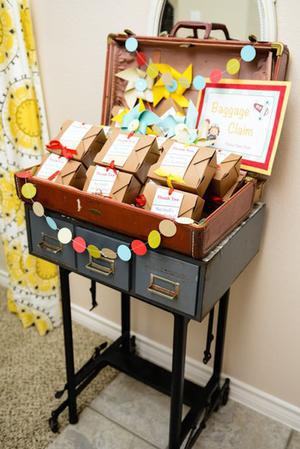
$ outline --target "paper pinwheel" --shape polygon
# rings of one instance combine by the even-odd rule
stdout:
[[[153,103],[153,94],[152,89],[154,81],[147,73],[138,68],[129,68],[117,73],[116,76],[124,80],[128,81],[124,94],[125,100],[129,108],[133,108],[135,104],[137,99],[141,99]]]
[[[172,98],[179,106],[184,107],[188,107],[189,102],[183,95],[186,89],[190,87],[192,80],[192,65],[189,65],[186,70],[182,74],[169,65],[167,64],[153,64],[156,68],[162,75],[160,79],[157,81],[153,87],[153,105],[155,106],[164,98]]]
[[[146,109],[142,100],[139,100],[139,104],[138,104],[126,114],[123,117],[121,125],[121,129],[131,132],[136,132],[142,134],[146,134],[149,127],[158,123],[160,118],[156,114],[151,111]]]

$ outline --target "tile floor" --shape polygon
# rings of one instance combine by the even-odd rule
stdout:
[[[169,398],[153,389],[120,373],[115,380],[105,389],[99,395],[82,413],[78,424],[74,426],[69,425],[47,449],[165,449],[167,445],[169,410]],[[197,449],[300,449],[300,434],[291,430],[286,426],[257,413],[235,402],[229,400],[228,404],[211,417],[206,428],[193,448]],[[184,413],[189,409],[185,408]]]

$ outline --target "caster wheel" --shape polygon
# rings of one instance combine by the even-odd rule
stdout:
[[[226,380],[223,388],[222,395],[222,404],[224,407],[227,403],[229,398],[230,388],[229,381]]]
[[[48,422],[49,422],[49,424],[50,428],[53,433],[58,433],[59,429],[59,425],[57,419],[55,419],[51,417]]]

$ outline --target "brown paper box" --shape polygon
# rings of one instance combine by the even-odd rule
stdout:
[[[139,137],[139,140],[131,153],[122,167],[116,166],[118,170],[132,174],[144,185],[150,166],[158,160],[160,154],[155,136],[149,136],[136,134],[134,135]],[[102,162],[105,156],[113,142],[121,132],[119,129],[112,129],[108,136],[107,141],[100,152],[94,159],[94,163],[106,166],[110,165]],[[128,133],[124,133],[122,134],[128,135]]]
[[[141,188],[141,183],[131,174],[119,171],[116,179],[111,191],[110,198],[114,199],[120,202],[128,203],[129,204],[134,203],[135,199],[139,193]],[[95,170],[95,166],[90,166],[86,174],[86,180],[84,184],[83,190],[87,191]]]
[[[107,140],[104,132],[100,126],[94,125],[85,135],[79,144],[76,149],[77,154],[74,154],[73,159],[81,162],[88,168],[92,163],[96,155],[101,149]],[[63,123],[57,136],[52,139],[55,140],[59,140],[63,134],[67,129],[73,122],[72,120],[68,120]],[[49,149],[49,151],[57,154],[61,154],[60,150],[53,150]]]
[[[241,156],[233,153],[230,153],[222,162],[222,163],[217,166],[216,172],[212,180],[210,187],[212,193],[221,197],[223,197],[230,188],[235,184],[238,179],[240,171],[240,166]]]
[[[245,178],[247,177],[247,172],[242,170],[241,169],[238,178],[231,188],[228,190],[222,198],[223,202],[225,202],[229,200],[236,191],[240,189],[245,182]]]
[[[196,221],[200,220],[204,205],[204,200],[200,197],[194,194],[186,192],[180,191],[184,194],[179,213],[178,217],[187,217],[192,219]],[[161,188],[161,186],[151,181],[148,181],[145,186],[142,192],[146,199],[146,204],[144,207],[145,210],[151,210],[152,205],[155,195],[157,188]],[[165,190],[168,195],[169,189],[170,188],[166,187]]]
[[[202,197],[208,186],[216,171],[216,160],[215,149],[206,147],[200,148],[200,147],[193,158],[185,173],[184,178],[185,183],[184,184],[172,182],[173,187],[182,190],[196,194]],[[162,162],[167,152],[175,142],[171,138],[165,142],[158,162],[151,166],[149,171],[148,178],[153,180],[159,184],[167,186],[167,178],[156,175],[155,170],[160,168]]]
[[[69,160],[66,164],[53,182],[78,188],[78,189],[82,189],[85,181],[86,175],[86,170],[84,165],[78,161],[73,160]],[[38,168],[36,174],[46,160],[48,159],[49,153],[43,156],[41,163]]]

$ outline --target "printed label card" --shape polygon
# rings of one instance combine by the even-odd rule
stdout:
[[[161,187],[162,188],[157,188],[154,199],[152,204],[151,211],[165,216],[169,218],[174,219],[178,217],[182,202],[183,198],[183,193],[177,191],[173,191],[171,195],[169,195],[169,189]]]
[[[128,137],[126,134],[119,134],[116,138],[112,143],[109,149],[104,157],[102,162],[108,164],[114,160],[117,166],[123,167],[131,153],[139,141],[139,137],[135,136]]]
[[[197,127],[205,121],[209,123],[207,139],[217,148],[227,153],[234,153],[242,155],[242,168],[255,172],[270,175],[282,127],[290,89],[290,83],[282,81],[223,80],[219,83],[206,82],[206,87],[200,93],[199,101]]]
[[[198,147],[194,146],[188,146],[184,144],[178,143],[176,142],[171,146],[163,159],[160,167],[163,168],[171,174],[175,174],[184,178],[185,173],[193,158],[199,149]]]
[[[104,196],[110,196],[113,186],[116,180],[117,174],[112,170],[107,170],[106,167],[96,166],[92,177],[88,187],[87,192],[96,194],[100,194]]]
[[[76,149],[79,144],[83,138],[92,127],[93,125],[88,124],[84,124],[80,122],[76,121],[74,121],[66,130],[62,135],[60,139],[61,144],[70,149]]]
[[[53,153],[51,153],[44,162],[35,176],[44,179],[48,179],[53,176],[56,172],[60,172],[68,162],[68,159],[66,158]],[[56,176],[55,178],[50,180],[54,181],[56,180]]]

